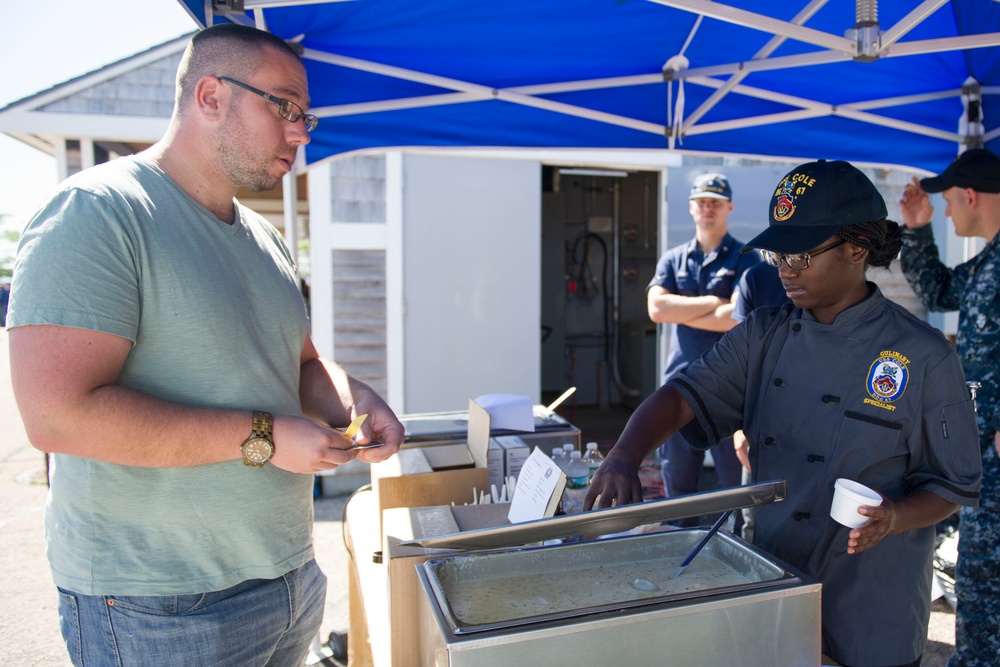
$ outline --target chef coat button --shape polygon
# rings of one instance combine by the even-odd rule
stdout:
[[[763,443],[767,446],[772,446],[776,443],[773,437],[767,437]]]
[[[792,330],[795,332],[799,332],[802,328],[800,323],[797,323],[792,326]]]
[[[777,387],[781,387],[784,386],[783,380],[779,378],[773,381],[773,385]]]
[[[836,396],[830,395],[824,395],[821,400],[825,403],[832,403],[830,402],[838,403],[840,402],[840,398]]]
[[[811,518],[811,514],[807,512],[795,512],[793,515],[793,519],[796,521],[807,520]]]
[[[826,457],[819,455],[811,454],[807,457],[807,461],[811,463],[816,462],[824,462]]]

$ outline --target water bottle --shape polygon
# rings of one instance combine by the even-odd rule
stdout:
[[[589,486],[590,469],[583,460],[580,451],[573,451],[570,456],[569,463],[566,470],[567,481],[562,500],[562,507],[565,514],[581,513]]]
[[[564,473],[568,464],[568,458],[566,455],[564,450],[560,447],[553,447],[551,459]]]
[[[597,442],[590,442],[586,444],[586,451],[582,457],[584,461],[589,466],[591,480],[603,461],[604,457],[599,450]]]
[[[571,443],[565,443],[563,446],[564,453],[568,460],[572,451],[576,449],[575,445]]]

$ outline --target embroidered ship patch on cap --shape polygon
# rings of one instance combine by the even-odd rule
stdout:
[[[783,185],[773,210],[774,219],[780,222],[789,219],[795,211],[794,199],[792,192],[794,185],[793,181],[787,180]]]

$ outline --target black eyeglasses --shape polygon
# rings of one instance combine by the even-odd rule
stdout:
[[[772,266],[780,268],[783,259],[792,270],[801,271],[809,268],[811,258],[844,244],[847,240],[841,239],[831,244],[811,252],[790,254],[784,254],[778,253],[768,250],[760,250],[760,253],[765,262]]]
[[[278,106],[279,113],[281,117],[290,122],[294,123],[301,119],[303,120],[307,131],[311,133],[318,125],[319,119],[314,115],[305,113],[300,106],[289,100],[277,97],[241,82],[226,76],[217,76],[218,79],[229,82],[258,95],[274,103]]]

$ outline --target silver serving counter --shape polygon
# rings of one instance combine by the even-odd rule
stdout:
[[[419,614],[422,653],[419,664],[426,666],[595,665],[779,665],[786,667],[820,665],[820,585],[729,533],[717,533],[679,578],[669,580],[671,573],[708,529],[696,528],[550,546],[465,554],[429,560],[415,567],[424,593]]]

